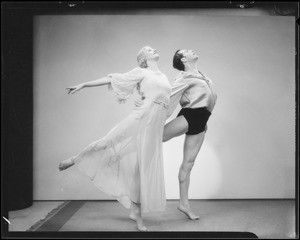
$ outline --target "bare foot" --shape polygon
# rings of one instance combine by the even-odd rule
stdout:
[[[139,217],[136,218],[137,226],[138,230],[141,231],[148,231],[148,230],[144,224],[143,225],[143,220]]]
[[[149,230],[144,226],[140,227],[138,225],[138,230],[140,231],[144,231],[144,232]]]
[[[75,164],[72,158],[65,160],[60,163],[59,165],[59,169],[60,171],[65,170],[70,167],[74,165]]]
[[[129,214],[130,219],[134,220],[135,222],[136,220],[138,230],[141,231],[146,231],[148,230],[145,226],[143,222],[143,220],[141,216],[141,209],[140,204],[139,204],[132,202],[131,211],[130,216]]]
[[[191,210],[190,208],[185,208],[180,205],[177,207],[179,211],[183,212],[190,220],[198,220],[199,218],[199,216],[195,215]]]

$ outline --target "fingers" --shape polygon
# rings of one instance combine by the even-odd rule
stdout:
[[[72,94],[78,91],[79,90],[73,87],[69,87],[71,88],[66,88],[66,89],[68,92],[69,95],[71,93]]]

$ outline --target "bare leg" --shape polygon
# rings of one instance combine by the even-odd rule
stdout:
[[[61,171],[65,170],[70,167],[74,165],[75,164],[73,158],[69,158],[69,159],[62,161],[59,165],[59,170]]]
[[[143,220],[141,214],[141,208],[139,203],[132,203],[131,210],[130,218],[135,221],[136,221],[138,230],[141,231],[146,231],[148,230],[145,226],[143,222]]]
[[[62,171],[67,169],[72,166],[76,163],[76,158],[83,156],[85,153],[94,149],[94,150],[98,150],[105,149],[106,147],[106,143],[104,137],[103,139],[96,141],[89,145],[80,153],[76,156],[70,158],[63,161],[59,164],[59,170]]]
[[[131,220],[136,221],[137,221],[137,219],[136,214],[133,210],[132,208],[129,216],[129,217]]]
[[[164,126],[163,138],[163,142],[165,142],[173,138],[174,137],[176,137],[185,133],[188,131],[188,123],[184,117],[182,116],[180,116],[174,119]],[[137,221],[137,205],[135,204],[133,204],[129,217],[131,220],[136,221]]]
[[[184,117],[183,116],[179,116],[168,123],[164,126],[163,138],[163,142],[165,142],[173,138],[181,135],[187,132],[188,130],[188,123]]]
[[[196,135],[186,135],[186,136],[184,144],[184,158],[181,166],[179,172],[179,177],[178,175],[179,180],[180,192],[180,200],[179,204],[178,209],[184,213],[192,220],[200,219],[198,218],[200,217],[196,215],[191,211],[188,198],[188,192],[190,181],[190,174],[196,158],[198,153],[199,152],[203,142],[205,135],[206,134],[203,132]]]

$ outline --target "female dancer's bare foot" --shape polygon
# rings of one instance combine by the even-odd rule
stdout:
[[[135,213],[132,211],[129,216],[130,219],[136,222],[137,222],[137,227],[139,231],[147,231],[147,228],[144,226],[142,218],[141,218],[136,214],[138,213]]]
[[[137,216],[136,220],[137,224],[137,227],[139,231],[147,231],[148,230],[144,224],[143,225],[143,221],[142,218],[141,218]]]
[[[137,221],[137,217],[135,213],[132,211],[129,216],[130,219],[134,221]]]
[[[141,231],[146,231],[148,230],[145,226],[143,222],[143,220],[141,216],[141,207],[139,203],[136,203],[132,202],[131,211],[130,216],[129,214],[129,218],[135,221],[136,221],[138,230]]]
[[[65,170],[70,167],[74,165],[75,164],[72,158],[65,160],[60,163],[59,165],[59,169],[60,171]]]
[[[188,208],[187,208],[180,205],[177,207],[179,211],[183,212],[190,220],[198,220],[199,218],[199,216],[195,215],[188,206]]]

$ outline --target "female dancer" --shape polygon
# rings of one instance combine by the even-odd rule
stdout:
[[[138,230],[143,231],[147,230],[143,223],[142,216],[142,212],[157,211],[164,211],[166,204],[163,163],[162,148],[162,141],[164,124],[167,117],[167,110],[170,98],[171,91],[171,87],[167,78],[163,73],[159,71],[158,64],[159,56],[154,48],[147,46],[141,49],[137,56],[137,60],[139,66],[124,74],[115,73],[94,81],[84,83],[68,88],[69,93],[74,93],[86,87],[90,87],[108,85],[113,92],[121,102],[124,102],[132,93],[136,87],[144,102],[143,106],[135,108],[131,114],[117,125],[104,137],[90,144],[81,152],[77,155],[60,163],[59,169],[63,171],[74,164],[89,177],[98,188],[107,194],[114,197],[127,208],[131,210],[130,218],[136,221]]]

